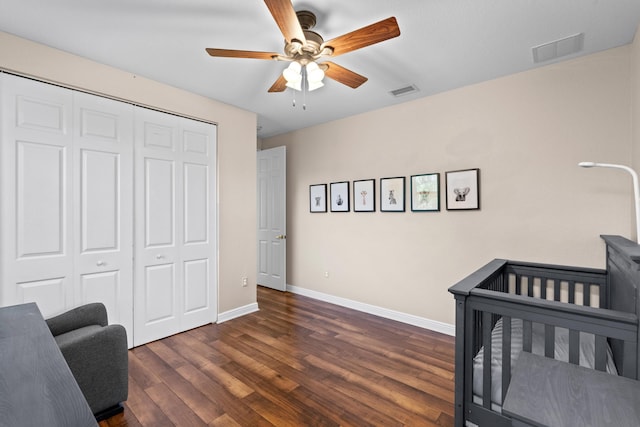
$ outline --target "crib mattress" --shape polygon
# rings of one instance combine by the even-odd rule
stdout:
[[[502,400],[502,345],[503,319],[500,318],[492,331],[491,342],[491,398],[493,410],[500,411]],[[593,334],[580,332],[580,365],[591,369],[595,368],[595,338]],[[512,374],[523,345],[523,319],[512,319],[511,328],[511,364]],[[484,351],[484,346],[473,359],[473,391],[475,403],[482,404],[483,384],[483,376],[482,372]],[[569,362],[569,329],[555,327],[555,346],[554,359]],[[544,356],[544,324],[532,323],[532,353]],[[607,347],[607,356],[606,371],[611,374],[617,375],[617,370],[613,361],[611,349]]]

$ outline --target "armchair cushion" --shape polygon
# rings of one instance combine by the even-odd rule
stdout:
[[[91,325],[107,326],[107,314],[105,306],[101,303],[92,303],[77,307],[59,315],[46,320],[46,322],[54,337],[72,330]]]
[[[122,325],[107,325],[107,317],[104,305],[97,303],[78,307],[46,321],[68,365],[87,401],[93,413],[98,417],[102,413],[111,413],[112,408],[117,407],[128,398],[128,352],[126,330]]]

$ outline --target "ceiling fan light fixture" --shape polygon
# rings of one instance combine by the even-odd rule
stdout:
[[[294,61],[282,72],[283,76],[287,82],[289,87],[289,83],[295,84],[296,82],[299,85],[302,79],[302,75],[301,72],[302,68],[300,63]]]
[[[311,62],[306,65],[307,82],[308,81],[310,88],[312,83],[322,83],[323,77],[324,79],[325,74],[323,70],[319,68],[318,64],[314,62]],[[320,86],[316,86],[315,88],[322,87]]]
[[[309,92],[315,90],[324,86],[324,83],[321,81],[312,81],[308,79],[308,90]]]
[[[285,86],[295,90],[300,91],[302,90],[302,80],[300,79],[296,81],[288,81]]]

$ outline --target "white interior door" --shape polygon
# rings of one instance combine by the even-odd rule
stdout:
[[[2,279],[0,301],[3,306],[35,301],[45,317],[60,313],[74,304],[74,295],[72,291],[73,259],[73,244],[72,233],[73,215],[72,192],[69,185],[72,181],[72,92],[52,85],[36,84],[32,81],[0,73],[0,90],[2,95],[1,114],[2,118],[0,154],[1,178],[1,222],[0,226],[1,264]]]
[[[214,321],[217,315],[216,298],[216,276],[215,165],[216,141],[215,126],[136,107],[135,120],[135,164],[136,202],[134,319],[135,327],[135,346]]]
[[[258,240],[257,244],[258,254],[257,280],[258,284],[282,291],[286,291],[286,147],[282,146],[266,150],[258,151],[257,158],[257,193],[258,219],[257,232]]]
[[[82,304],[98,301],[105,304],[110,322],[122,324],[127,330],[129,346],[133,345],[133,122],[133,106],[104,98],[76,92],[74,98],[74,212],[78,213],[74,223],[75,249],[74,291],[77,303]]]

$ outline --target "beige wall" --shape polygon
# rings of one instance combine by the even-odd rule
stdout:
[[[252,113],[203,97],[76,56],[0,32],[0,69],[9,70],[66,86],[97,93],[170,112],[218,123],[219,276],[219,313],[252,304],[256,302],[256,250],[255,168],[256,126],[256,115]],[[241,288],[241,280],[243,276],[249,277],[250,286]]]
[[[578,168],[578,161],[628,163],[631,153],[631,111],[630,46],[583,57],[279,136],[262,141],[263,148],[287,145],[288,284],[298,287],[450,324],[454,324],[454,304],[447,288],[493,258],[500,258],[573,265],[603,267],[604,249],[599,234],[632,235],[630,180],[620,171]],[[309,185],[337,181],[375,178],[378,192],[379,178],[439,172],[444,187],[444,171],[481,168],[481,211],[446,211],[443,196],[439,213],[385,213],[309,213],[308,197]]]

